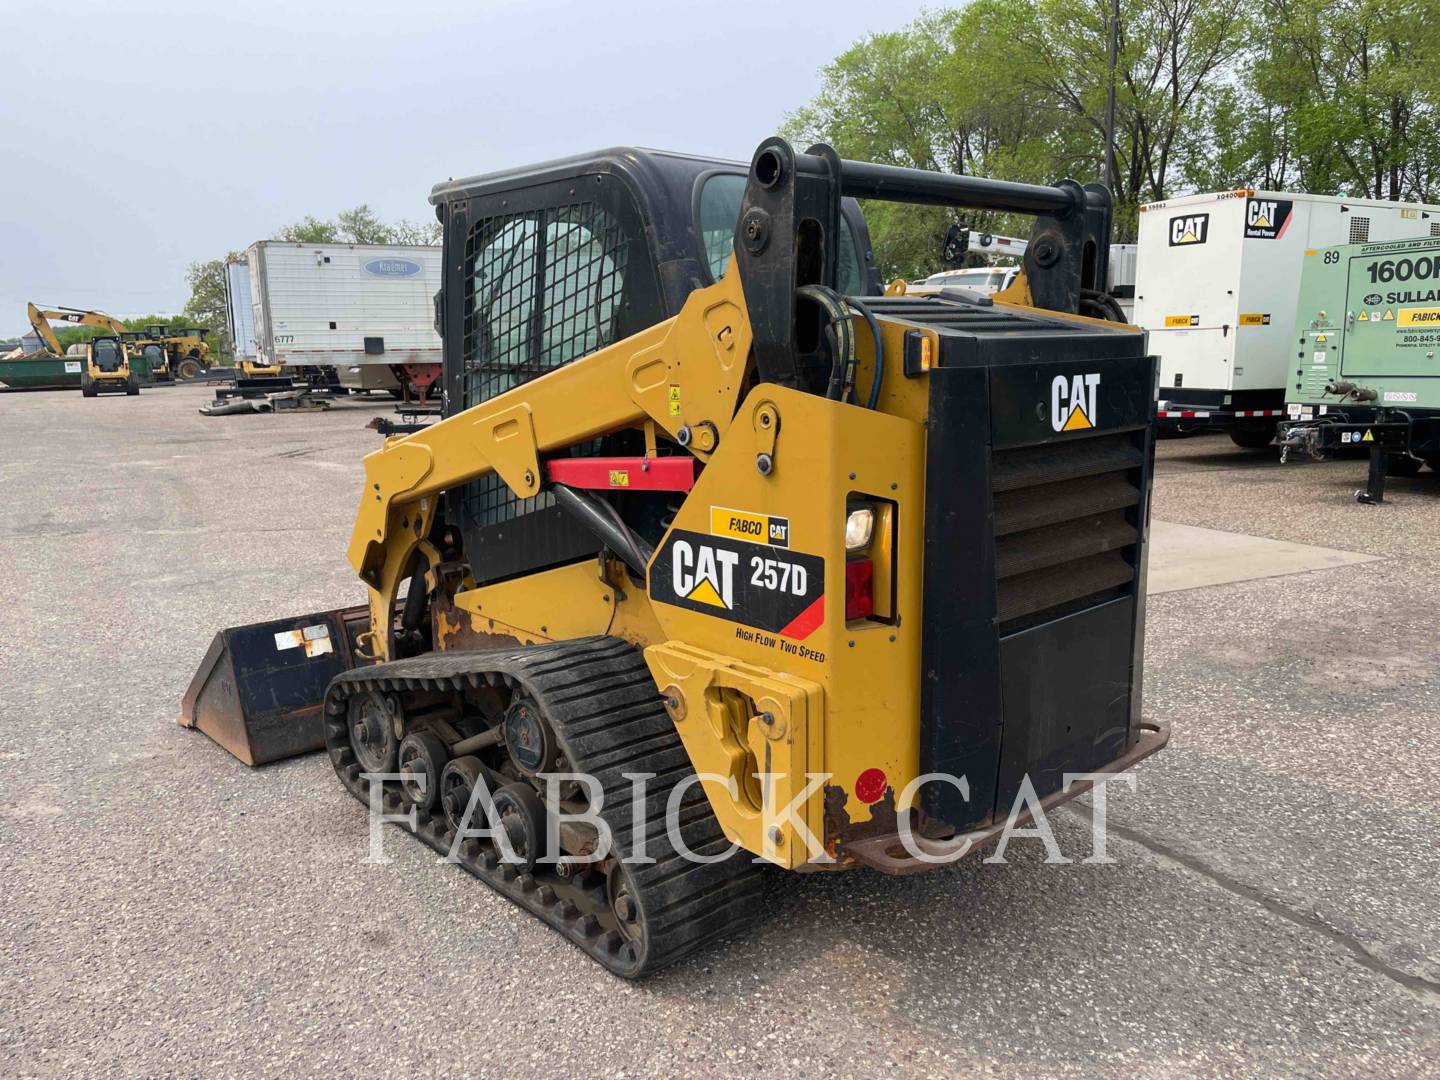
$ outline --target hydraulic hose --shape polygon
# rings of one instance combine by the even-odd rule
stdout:
[[[871,410],[876,409],[884,372],[885,361],[884,342],[876,319],[868,305],[854,298],[849,298],[849,305],[863,316],[871,332],[875,357],[875,362],[872,383],[866,407]]]
[[[559,483],[550,485],[549,490],[557,503],[600,539],[610,550],[614,551],[641,580],[645,579],[648,564],[654,549],[643,539],[630,530],[609,503],[586,492]]]
[[[1081,293],[1081,305],[1088,304],[1100,312],[1099,317],[1111,321],[1124,323],[1129,322],[1118,302],[1111,294],[1096,290],[1084,289]]]
[[[818,304],[826,318],[824,331],[832,353],[832,367],[826,398],[833,400],[843,400],[848,374],[856,359],[855,341],[848,302],[835,291],[823,286],[809,285],[797,288],[797,295]]]

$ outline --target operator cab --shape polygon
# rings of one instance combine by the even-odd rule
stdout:
[[[100,372],[111,374],[121,371],[127,360],[123,344],[118,337],[97,337],[91,341],[91,363]]]
[[[464,256],[447,260],[436,320],[444,342],[443,415],[458,413],[677,315],[690,293],[719,281],[731,261],[749,168],[746,163],[634,148],[616,148],[437,185],[430,196],[445,230],[446,249]],[[589,557],[599,548],[594,536],[546,495],[517,500],[497,473],[447,493],[447,519],[459,523],[473,566],[486,583]],[[878,296],[882,291],[860,205],[850,197],[842,200],[837,285],[845,294]],[[658,540],[668,515],[663,498],[639,492],[619,497],[622,515],[641,535]],[[643,453],[644,445],[631,445],[638,431],[612,435],[576,452],[616,455]]]

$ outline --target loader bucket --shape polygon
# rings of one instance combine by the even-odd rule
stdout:
[[[324,748],[322,708],[328,684],[337,675],[356,665],[355,635],[369,624],[368,608],[360,606],[220,630],[216,636],[182,699],[181,726],[199,729],[246,764],[256,766]]]

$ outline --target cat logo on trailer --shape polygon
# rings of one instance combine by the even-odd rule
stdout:
[[[1170,222],[1169,246],[1186,246],[1206,243],[1209,220],[1209,213],[1178,216]]]
[[[1097,393],[1101,378],[1099,372],[1072,376],[1058,375],[1052,380],[1050,417],[1053,429],[1057,432],[1084,430],[1094,428],[1097,422]]]
[[[1246,239],[1278,239],[1284,234],[1288,225],[1293,207],[1293,202],[1277,200],[1252,198],[1247,201],[1244,235]]]

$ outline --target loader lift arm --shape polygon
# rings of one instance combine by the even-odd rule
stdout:
[[[64,350],[50,325],[50,321],[63,321],[73,325],[99,327],[118,335],[127,329],[123,321],[102,312],[71,308],[41,309],[32,302],[27,305],[27,314],[32,327],[50,352],[57,356],[63,355]]]
[[[733,266],[716,288],[695,291],[676,316],[526,384],[522,401],[505,394],[403,437],[394,438],[365,458],[365,488],[349,548],[349,561],[371,590],[372,646],[383,659],[391,650],[373,631],[388,624],[400,581],[429,532],[440,493],[495,471],[519,498],[529,498],[541,493],[540,455],[649,421],[706,461],[735,417],[752,342],[738,267]],[[685,404],[678,414],[671,413],[668,388],[683,385]]]

